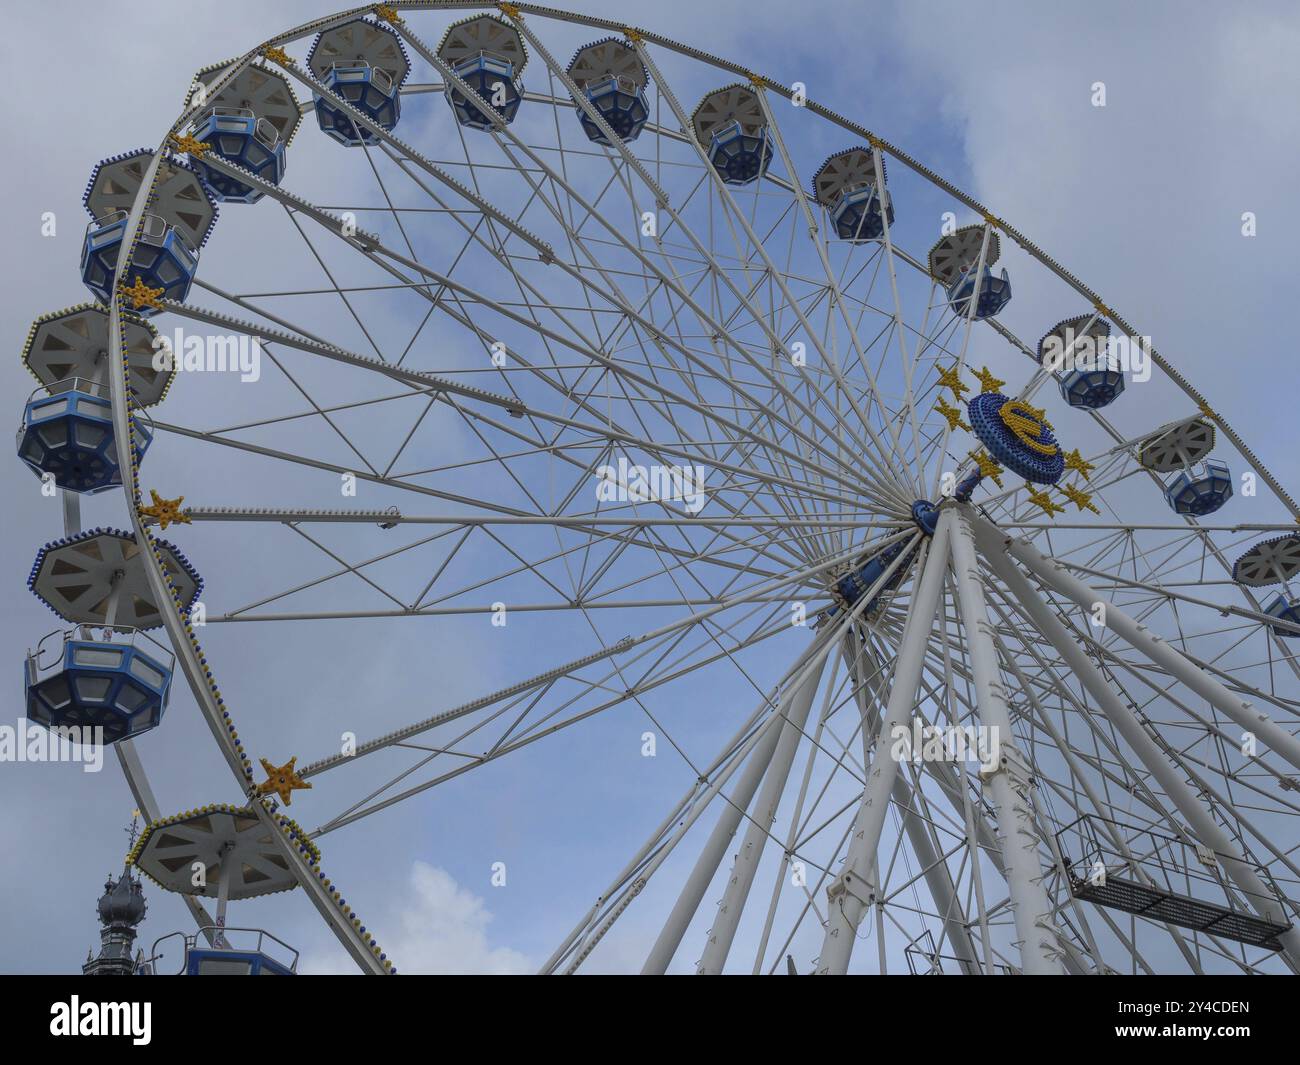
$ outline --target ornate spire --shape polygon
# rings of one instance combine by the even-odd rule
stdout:
[[[140,883],[132,874],[129,867],[124,867],[122,873],[116,878],[110,874],[106,879],[104,890],[97,903],[97,915],[101,925],[101,949],[97,957],[89,955],[82,969],[84,975],[131,975],[134,969],[133,949],[136,932],[147,911],[147,906]],[[138,830],[138,811],[134,811],[133,821],[127,831],[128,837],[133,840]]]

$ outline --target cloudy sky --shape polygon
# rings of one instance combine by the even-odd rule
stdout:
[[[1296,368],[1281,324],[1294,299],[1297,225],[1290,194],[1300,162],[1299,8],[1293,3],[1061,3],[916,0],[910,3],[608,2],[598,12],[702,47],[786,83],[803,81],[812,97],[883,134],[1004,217],[1098,291],[1204,391],[1285,485],[1296,486]],[[326,12],[312,3],[197,2],[149,6],[77,1],[25,7],[0,48],[19,122],[10,124],[11,162],[5,173],[12,256],[0,309],[12,357],[0,367],[15,424],[32,383],[16,357],[32,317],[85,299],[75,268],[85,218],[79,199],[96,160],[159,140],[196,68],[240,53],[278,30]],[[516,908],[488,881],[491,863],[513,847],[524,870],[549,861],[588,874],[589,899],[633,844],[617,823],[549,825],[526,811],[530,784],[549,787],[541,761],[477,795],[475,830],[437,806],[375,819],[373,830],[329,842],[357,903],[408,970],[511,972],[535,968],[579,913]],[[68,766],[0,765],[0,898],[5,902],[0,970],[66,972],[97,939],[93,908],[103,874],[120,862],[132,801],[112,759],[97,777]],[[49,614],[23,586],[36,548],[59,533],[57,505],[42,499],[31,474],[13,459],[2,466],[7,509],[3,635],[14,661],[6,723],[22,717],[18,656],[52,627]],[[225,663],[240,662],[238,684],[278,712],[307,715],[340,680],[282,676],[274,654],[230,642]],[[192,720],[142,751],[165,810],[230,798],[187,788],[204,731]],[[302,949],[307,969],[342,972],[347,964],[304,900],[288,897],[253,904],[248,914]],[[376,688],[421,652],[413,640],[350,660],[351,699]],[[184,909],[153,888],[145,941],[185,925]],[[632,924],[632,934],[601,961],[608,969],[632,968],[656,927]],[[516,677],[514,666],[484,650],[477,671],[493,688]],[[289,164],[292,188],[320,182],[305,151]],[[346,632],[322,637],[322,662],[350,653]],[[95,520],[123,522],[116,498],[94,513]],[[56,213],[57,237],[41,236],[43,213]],[[452,691],[472,692],[474,677],[449,678]],[[1257,236],[1240,232],[1245,211],[1257,217]],[[222,780],[204,748],[205,780]],[[1092,105],[1097,82],[1105,83],[1106,106]],[[627,783],[626,802],[636,803],[641,783]],[[240,231],[251,243],[257,231],[245,218]]]

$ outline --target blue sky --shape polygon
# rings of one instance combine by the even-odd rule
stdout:
[[[700,46],[785,82],[804,81],[811,96],[876,130],[1010,220],[1132,321],[1209,396],[1285,486],[1295,484],[1295,358],[1279,327],[1292,301],[1296,225],[1289,195],[1300,158],[1299,76],[1300,14],[1293,5],[1261,3],[1233,11],[1212,3],[985,4],[608,3],[600,12]],[[447,790],[325,840],[326,866],[410,967],[513,971],[535,967],[613,872],[691,776],[684,765],[599,754],[629,748],[642,724],[600,717],[583,733]],[[0,49],[23,114],[6,183],[16,263],[0,305],[14,358],[0,365],[15,416],[32,385],[16,356],[32,317],[85,299],[75,268],[85,219],[79,200],[95,160],[156,141],[175,116],[192,72],[323,10],[304,3],[231,2],[149,10],[77,2],[30,9]],[[524,646],[497,647],[478,630],[439,624],[435,667],[413,684],[435,638],[402,622],[360,639],[338,622],[274,637],[265,626],[227,626],[211,635],[214,662],[234,705],[250,707],[246,732],[303,759],[329,751],[320,736],[375,701],[397,722],[422,715],[401,705],[422,690],[452,703],[554,660],[545,621],[522,620]],[[97,777],[65,765],[0,767],[0,848],[13,858],[0,871],[8,934],[0,938],[0,970],[67,971],[97,939],[93,908],[102,874],[120,863],[131,800],[112,759]],[[10,509],[3,632],[17,671],[19,652],[52,628],[49,614],[22,586],[36,548],[59,534],[57,505],[40,497],[35,479],[15,460],[0,465]],[[140,746],[165,810],[234,798],[186,693],[180,691],[165,726]],[[288,896],[250,903],[237,922],[263,923],[303,950],[308,968],[342,969],[339,952],[303,899]],[[174,537],[242,594],[297,564],[242,542],[239,558],[222,557],[221,527],[207,525]],[[245,467],[190,469],[178,458],[150,457],[197,501],[266,503]],[[228,267],[247,254],[250,291],[280,260],[257,249],[261,218],[224,207],[220,251]],[[338,178],[309,116],[288,165],[287,186],[322,196]],[[653,899],[600,961],[608,969],[633,968],[656,929]],[[144,942],[186,924],[182,906],[152,888]],[[1041,334],[1044,310],[1031,287],[1012,304],[1006,322],[1027,338]],[[735,727],[733,720],[690,724],[695,752],[710,751]],[[121,499],[96,500],[89,520],[122,525]],[[165,416],[180,421],[199,401],[178,394]],[[508,887],[492,888],[489,868],[508,859]],[[58,237],[40,237],[40,215],[57,214]],[[1240,219],[1247,210],[1258,218],[1258,236],[1243,238]],[[22,715],[19,686],[13,685],[6,722]],[[1092,106],[1093,83],[1105,82],[1107,106]],[[565,882],[562,905],[542,905]],[[1153,411],[1153,425],[1185,411]],[[60,74],[47,74],[56,47]]]

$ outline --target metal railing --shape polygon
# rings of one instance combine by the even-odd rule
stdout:
[[[182,939],[183,952],[181,967],[173,975],[181,975],[187,971],[191,951],[198,949],[209,955],[227,953],[234,955],[256,953],[296,974],[300,952],[264,929],[210,925],[197,929],[195,933],[174,932],[161,937],[153,943],[149,957],[139,959],[136,964],[136,974],[157,974],[157,963],[167,956],[159,950],[160,944],[174,938]],[[257,938],[251,942],[231,943],[231,933],[246,933]],[[278,956],[267,949],[268,940],[284,950],[288,954]],[[197,940],[201,936],[211,944],[198,947]]]

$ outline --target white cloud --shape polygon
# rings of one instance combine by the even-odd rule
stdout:
[[[400,897],[392,903],[389,917],[375,922],[372,929],[402,974],[465,974],[506,975],[533,973],[538,966],[518,950],[489,944],[488,927],[493,918],[483,899],[459,884],[447,871],[416,860]],[[339,950],[305,956],[300,968],[303,973],[355,973],[355,968]],[[370,900],[366,907],[373,912],[382,906],[381,900]]]

